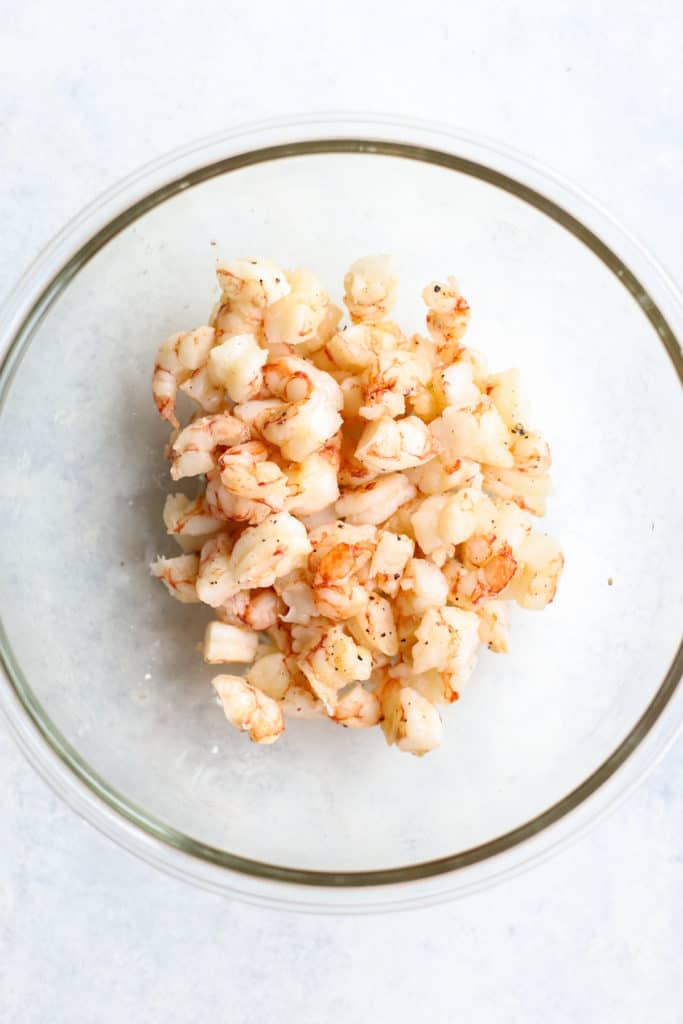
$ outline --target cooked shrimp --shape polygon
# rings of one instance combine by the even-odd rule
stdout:
[[[245,681],[242,677],[231,675],[218,675],[211,681],[220,699],[225,715],[229,722],[237,728],[248,733],[253,742],[267,744],[275,742],[284,730],[284,721],[281,708],[278,703]]]
[[[226,449],[217,460],[222,485],[227,491],[236,496],[265,506],[270,511],[280,511],[284,509],[288,493],[288,481],[286,476],[276,463],[268,459],[268,448],[260,441],[252,441]]]
[[[246,528],[237,540],[231,553],[228,570],[232,579],[232,588],[219,603],[221,604],[239,590],[270,587],[280,577],[285,576],[294,570],[303,567],[311,550],[311,546],[304,525],[286,512],[272,514],[259,525]]]
[[[208,537],[224,529],[225,524],[218,518],[212,515],[207,503],[205,494],[191,500],[182,493],[168,495],[164,505],[163,518],[168,534],[172,536],[186,553],[198,551]]]
[[[224,391],[234,403],[244,403],[257,397],[263,386],[263,374],[262,369],[268,358],[268,354],[259,344],[253,333],[242,333],[231,337],[214,347],[210,352],[208,361],[209,373],[213,383]]]
[[[357,260],[352,264],[344,278],[344,301],[354,322],[363,321],[375,321],[384,319],[395,302],[398,281],[391,273],[391,262],[389,256],[375,256]]]
[[[372,727],[379,722],[381,715],[381,707],[378,697],[360,684],[356,684],[341,695],[337,701],[335,710],[331,718],[343,727],[360,728]]]
[[[406,407],[406,398],[414,395],[430,381],[432,369],[428,362],[413,352],[394,349],[380,352],[369,368],[362,375],[363,402],[359,409],[359,415],[366,419],[374,419],[386,415],[394,417],[404,415]]]
[[[249,433],[245,424],[228,413],[222,413],[211,416],[203,417],[196,420],[178,434],[170,447],[171,469],[171,477],[175,480],[208,472],[216,467],[220,452],[224,449],[247,440]]]
[[[507,606],[506,601],[496,600],[490,600],[481,607],[477,609],[476,613],[479,619],[479,639],[492,651],[498,653],[505,653],[509,650],[508,639]]]
[[[339,523],[334,523],[310,535],[313,550],[308,560],[313,598],[319,613],[333,621],[350,619],[364,609],[368,599],[368,593],[358,579],[360,571],[369,563],[375,551],[374,530],[357,528]]]
[[[438,747],[442,743],[443,723],[435,707],[417,691],[409,687],[402,687],[398,681],[392,679],[382,689],[380,695],[383,716],[382,727],[388,745],[395,744],[400,750],[421,756]]]
[[[211,515],[217,519],[235,523],[246,523],[250,525],[260,524],[272,512],[267,504],[240,497],[228,491],[221,482],[219,472],[215,470],[208,474],[207,488],[205,493],[206,497],[207,507]]]
[[[187,554],[171,558],[160,557],[153,562],[150,567],[151,574],[162,581],[170,594],[182,603],[197,603],[201,600],[198,595],[196,585],[199,566],[199,557],[195,554]]]
[[[388,416],[384,416],[367,424],[355,449],[355,459],[372,471],[383,474],[403,470],[424,464],[434,457],[437,449],[428,427],[417,416],[408,416],[399,420],[395,420]]]
[[[436,344],[436,357],[439,362],[449,364],[454,361],[462,347],[460,343],[469,323],[471,313],[469,305],[460,292],[456,279],[450,276],[446,282],[433,282],[424,289],[422,295],[428,308],[427,325],[430,334]]]
[[[181,332],[172,335],[163,342],[158,351],[153,372],[152,390],[155,403],[160,415],[175,427],[180,427],[175,412],[178,386],[190,378],[193,372],[204,366],[215,339],[214,328],[205,326],[190,332]]]
[[[290,292],[290,286],[284,271],[270,261],[250,258],[241,258],[228,263],[218,262],[216,273],[224,300],[229,300],[233,309],[263,311],[268,306],[276,302]]]
[[[493,466],[506,468],[515,465],[510,448],[510,436],[503,420],[491,400],[484,396],[476,407],[469,409],[446,408],[441,416],[430,424],[430,429],[434,437],[444,450],[456,457],[463,457]]]
[[[269,588],[243,590],[234,595],[223,604],[216,608],[216,613],[221,621],[235,625],[242,624],[257,632],[263,632],[276,624],[281,607],[278,597],[274,590]]]
[[[334,625],[326,629],[310,629],[308,640],[300,652],[299,666],[312,689],[324,705],[329,715],[335,715],[338,699],[338,692],[349,683],[366,681],[372,672],[372,659],[369,651],[356,643],[344,630],[341,625]]]
[[[289,294],[279,299],[267,308],[264,320],[265,339],[268,346],[283,344],[294,346],[300,345],[316,347],[320,327],[325,322],[330,308],[329,297],[315,276],[306,270],[301,269],[287,273],[290,290]]]
[[[542,534],[531,533],[521,546],[518,553],[520,568],[513,581],[510,593],[521,607],[536,610],[544,608],[554,599],[564,564],[564,558],[558,544],[554,539]]]
[[[356,488],[343,490],[340,498],[335,505],[337,515],[352,524],[368,523],[377,525],[386,521],[403,505],[415,497],[416,489],[402,473],[389,474]]]
[[[451,690],[451,700],[457,699],[458,692],[457,687],[467,681],[475,666],[479,643],[479,620],[474,613],[451,607],[428,608],[415,632],[415,642],[411,651],[413,669],[419,674],[432,669],[439,671]]]
[[[224,532],[206,541],[201,550],[196,585],[197,593],[200,600],[214,608],[223,604],[240,589],[235,583],[231,571],[231,555],[233,547],[233,538]]]
[[[449,597],[457,605],[464,608],[473,608],[504,591],[516,572],[518,563],[509,544],[498,540],[495,534],[484,535],[480,534],[469,538],[461,547],[461,561],[454,560],[444,564],[443,571],[449,583]]]
[[[203,656],[205,661],[212,664],[225,663],[243,663],[250,664],[254,659],[258,646],[258,636],[254,631],[233,624],[220,621],[215,621],[208,624],[205,632]]]

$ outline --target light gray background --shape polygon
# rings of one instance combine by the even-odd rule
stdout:
[[[182,142],[241,120],[328,108],[375,109],[444,120],[503,139],[558,168],[597,196],[682,279],[683,67],[679,59],[683,14],[677,2],[453,3],[423,0],[389,4],[349,0],[333,15],[323,3],[128,1],[101,5],[83,0],[0,2],[0,293],[8,290],[29,260],[82,204],[136,166]],[[682,744],[677,747],[632,798],[579,843],[531,873],[463,902],[404,915],[353,919],[286,915],[225,902],[165,878],[105,841],[53,797],[0,730],[0,1020],[5,1024],[228,1021],[275,1022],[403,1021],[570,1024],[590,1022],[677,1024],[683,1013],[675,995],[683,950]]]

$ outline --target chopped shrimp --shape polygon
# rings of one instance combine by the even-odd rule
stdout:
[[[522,608],[537,610],[544,608],[554,599],[564,564],[564,558],[556,541],[542,534],[532,533],[521,546],[518,553],[521,571],[515,576],[511,589],[511,595]]]
[[[413,352],[398,350],[380,352],[368,370],[362,374],[363,403],[359,409],[359,415],[366,419],[374,419],[384,415],[395,417],[404,415],[406,406],[406,398],[415,394],[429,382],[432,370],[429,364]]]
[[[346,633],[341,625],[334,625],[326,629],[310,629],[311,636],[301,652],[299,666],[315,694],[321,700],[329,715],[334,715],[338,701],[338,692],[349,683],[366,681],[372,672],[372,661],[370,653],[367,649],[359,645]]]
[[[341,726],[370,727],[380,723],[388,743],[419,756],[440,745],[443,727],[435,706],[454,702],[474,669],[481,644],[496,652],[507,652],[507,601],[514,600],[523,608],[542,608],[553,599],[564,562],[556,541],[532,531],[532,515],[543,515],[550,488],[550,448],[539,431],[531,429],[516,369],[490,375],[483,355],[462,343],[471,312],[453,277],[425,288],[428,332],[406,334],[389,316],[397,285],[385,256],[354,262],[344,279],[344,299],[352,324],[340,326],[342,314],[314,275],[303,269],[286,272],[266,260],[242,259],[217,265],[221,294],[206,327],[170,337],[159,349],[153,379],[153,396],[161,416],[176,426],[167,448],[172,478],[199,477],[197,497],[171,493],[164,507],[164,523],[185,554],[175,559],[159,558],[150,569],[181,602],[204,602],[215,610],[203,641],[206,662],[244,664],[246,677],[223,675],[213,680],[228,720],[259,742],[273,742],[284,730],[285,716],[328,718]],[[203,408],[181,431],[175,413],[176,392],[183,391]]]
[[[160,557],[151,564],[150,569],[153,576],[162,581],[170,594],[182,603],[197,603],[201,600],[198,595],[196,585],[199,566],[199,557],[195,554],[186,554],[172,558]]]
[[[388,744],[396,744],[399,750],[421,756],[438,747],[442,743],[443,723],[435,707],[417,691],[409,687],[402,687],[398,681],[392,679],[382,689],[380,695],[383,716],[382,727]]]
[[[375,548],[373,533],[339,523],[334,523],[311,536],[313,551],[309,557],[308,564],[314,601],[319,613],[333,621],[349,619],[363,610],[368,600],[368,593],[359,581],[359,573],[372,558]]]
[[[251,441],[244,444],[231,447],[224,451],[217,461],[222,485],[230,493],[238,497],[266,506],[268,511],[280,511],[284,509],[288,493],[288,481],[286,476],[276,463],[268,460],[268,448],[259,441]]]
[[[213,607],[224,604],[240,587],[235,587],[232,575],[230,558],[233,546],[233,538],[224,532],[207,541],[202,547],[196,584],[197,593],[201,601]]]
[[[441,416],[430,424],[430,430],[443,449],[453,455],[504,468],[513,466],[514,462],[510,447],[510,436],[504,422],[493,403],[484,396],[475,408],[467,409],[446,408]]]
[[[216,274],[224,298],[230,302],[233,308],[263,310],[289,293],[290,286],[284,271],[270,261],[250,258],[241,258],[228,263],[218,262]]]
[[[376,473],[388,473],[403,470],[424,464],[436,455],[436,446],[427,426],[417,416],[408,416],[399,420],[395,420],[388,416],[384,416],[367,424],[356,447],[355,459]]]
[[[376,695],[366,689],[361,684],[357,684],[342,694],[337,701],[335,711],[331,717],[336,722],[344,727],[361,728],[372,727],[379,722],[381,715],[381,705]]]
[[[208,472],[216,467],[219,451],[247,440],[248,436],[248,427],[229,413],[221,413],[197,419],[179,433],[170,447],[171,467],[171,477],[175,480]]]
[[[400,507],[414,498],[417,490],[402,473],[392,473],[356,488],[344,490],[335,506],[337,515],[352,524],[368,523],[378,525],[389,519]]]
[[[220,699],[226,717],[233,726],[248,733],[253,742],[267,744],[275,742],[284,730],[284,721],[281,708],[278,703],[248,683],[242,677],[231,675],[218,675],[211,681]]]
[[[479,619],[479,639],[492,651],[498,653],[507,653],[509,649],[508,641],[507,606],[506,601],[496,600],[491,600],[478,609],[476,613]]]
[[[232,581],[230,591],[217,603],[221,604],[239,590],[270,587],[279,578],[305,565],[311,547],[304,525],[286,512],[273,513],[259,525],[246,528],[236,541],[229,560],[228,571]]]
[[[480,534],[469,538],[461,547],[461,561],[455,560],[447,563],[443,568],[444,574],[449,581],[449,598],[457,605],[464,608],[473,608],[492,597],[499,595],[508,586],[518,568],[518,563],[509,544],[498,540],[495,534],[484,535]]]
[[[179,385],[179,389],[202,408],[204,412],[211,414],[220,412],[225,403],[225,393],[223,388],[215,383],[207,364],[196,371],[188,378]]]
[[[216,613],[221,621],[235,625],[243,624],[257,632],[265,631],[277,623],[281,606],[276,592],[268,587],[263,589],[243,590],[234,595],[223,604],[216,608]]]
[[[326,320],[330,306],[329,297],[313,274],[308,271],[300,269],[287,274],[290,292],[268,307],[265,314],[264,325],[266,342],[269,347],[280,344],[314,346],[318,340],[318,331]]]
[[[415,643],[411,650],[413,668],[418,674],[433,669],[439,671],[450,687],[452,700],[457,699],[457,687],[467,681],[475,666],[479,643],[479,620],[474,613],[452,607],[428,608],[415,632]]]
[[[422,295],[428,308],[427,325],[430,334],[436,344],[436,357],[439,362],[449,364],[455,360],[462,346],[460,342],[466,331],[471,315],[470,306],[461,294],[455,278],[449,277],[447,282],[433,282],[424,289]]]
[[[254,334],[244,333],[232,336],[211,350],[208,361],[209,373],[213,383],[227,393],[228,397],[235,403],[243,403],[256,398],[263,386],[263,374],[262,369],[268,358],[268,354],[259,344]]]
[[[172,335],[162,343],[158,351],[153,373],[152,390],[155,403],[160,415],[175,427],[180,427],[175,412],[178,386],[188,380],[194,372],[204,366],[215,339],[214,328],[205,326],[190,332],[181,332]]]
[[[163,517],[167,531],[179,544],[186,553],[198,551],[209,536],[223,530],[225,525],[220,518],[213,516],[208,506],[205,493],[191,500],[182,493],[168,495],[164,504]]]
[[[207,506],[212,516],[218,519],[234,523],[246,523],[250,525],[256,525],[260,523],[271,514],[271,510],[267,504],[240,497],[228,491],[221,482],[220,476],[217,470],[208,474],[207,488],[205,493]]]
[[[363,321],[375,321],[384,319],[394,304],[398,281],[391,273],[391,262],[388,256],[377,256],[360,259],[353,263],[344,278],[344,286],[345,290],[344,301],[354,322]]]
[[[204,660],[208,663],[214,664],[223,663],[243,663],[250,664],[254,659],[258,646],[258,636],[253,630],[221,621],[215,621],[208,624],[205,634],[204,643]]]

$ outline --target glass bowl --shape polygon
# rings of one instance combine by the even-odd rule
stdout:
[[[575,189],[503,147],[429,125],[339,116],[251,126],[174,153],[132,176],[70,223],[17,285],[0,318],[0,493],[4,495],[0,589],[3,710],[20,745],[40,772],[79,813],[126,848],[183,879],[245,899],[296,908],[353,911],[414,905],[466,892],[530,864],[579,832],[624,794],[671,742],[682,720],[680,631],[681,415],[681,300],[661,269],[614,221]],[[253,254],[312,268],[339,297],[343,272],[354,257],[391,252],[401,280],[398,320],[418,329],[424,313],[419,291],[431,278],[456,273],[474,312],[467,342],[485,351],[492,368],[519,367],[533,406],[534,422],[552,443],[554,488],[547,528],[562,542],[567,564],[557,599],[544,613],[514,613],[509,656],[485,654],[459,702],[447,711],[445,745],[422,760],[388,749],[379,730],[349,733],[322,722],[293,722],[275,747],[256,747],[226,725],[197,648],[210,610],[173,603],[147,572],[152,556],[173,551],[163,531],[160,508],[171,486],[162,452],[167,433],[151,405],[150,371],[156,347],[168,333],[204,323],[215,298],[214,258]]]

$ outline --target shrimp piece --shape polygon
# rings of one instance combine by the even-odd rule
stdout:
[[[316,606],[312,589],[308,580],[302,572],[295,572],[275,582],[274,586],[277,593],[287,608],[286,613],[281,616],[281,621],[286,624],[291,623],[306,625],[319,614]]]
[[[518,563],[509,544],[499,539],[493,533],[486,535],[481,534],[470,537],[461,547],[461,562],[455,559],[443,566],[443,571],[449,583],[449,598],[458,606],[464,608],[473,608],[502,593],[511,581],[518,567]]]
[[[358,728],[372,727],[378,723],[382,712],[378,697],[360,684],[356,684],[339,697],[332,718],[335,722],[345,727]]]
[[[394,616],[391,604],[387,599],[376,594],[371,594],[362,610],[355,616],[349,620],[348,627],[355,640],[372,652],[378,652],[391,658],[398,654],[399,645]]]
[[[212,515],[206,501],[205,494],[191,500],[182,493],[168,495],[164,504],[163,518],[168,534],[172,536],[186,553],[198,551],[208,537],[223,529],[225,524]]]
[[[474,380],[474,370],[471,362],[461,359],[444,367],[438,376],[438,390],[443,397],[445,406],[458,409],[475,408],[480,401],[482,393]]]
[[[223,409],[225,402],[225,393],[223,388],[215,384],[207,364],[193,373],[189,378],[179,385],[180,390],[200,406],[203,411],[210,414],[218,413]]]
[[[319,613],[335,621],[349,619],[358,614],[365,606],[368,600],[368,593],[358,581],[358,574],[374,555],[374,527],[356,528],[339,523],[335,523],[309,536],[313,547],[308,563],[314,601]]]
[[[259,658],[252,664],[246,675],[247,682],[274,700],[281,701],[284,697],[291,682],[291,678],[287,668],[285,655],[281,652],[275,652]]]
[[[487,377],[485,389],[507,427],[511,431],[518,425],[525,423],[528,418],[528,406],[523,396],[520,379],[520,375],[518,369],[510,369]]]
[[[439,568],[431,561],[421,558],[411,558],[406,567],[400,582],[400,606],[401,614],[406,615],[418,616],[422,615],[430,608],[438,608],[445,605],[448,597],[448,582]]]
[[[355,449],[355,459],[372,471],[382,474],[403,470],[425,464],[436,455],[436,446],[428,428],[417,416],[408,416],[400,420],[395,420],[388,416],[384,416],[367,424]]]
[[[268,353],[259,345],[254,333],[243,333],[230,337],[210,351],[208,362],[209,374],[214,384],[227,394],[231,401],[238,403],[244,403],[257,397],[263,386],[263,374],[262,369],[268,358]]]
[[[152,576],[162,581],[169,593],[182,603],[199,603],[200,599],[197,592],[196,585],[199,566],[199,557],[195,554],[186,554],[172,558],[160,557],[151,564],[150,569]]]
[[[212,327],[204,326],[192,331],[173,334],[163,342],[157,353],[153,374],[152,387],[153,398],[159,414],[177,429],[179,425],[176,415],[176,399],[178,386],[188,380],[194,372],[204,366],[215,339],[215,333]]]
[[[414,552],[415,542],[408,536],[386,530],[381,530],[378,535],[377,543],[369,570],[369,576],[379,590],[388,597],[395,597],[399,590],[401,577]]]
[[[302,462],[293,464],[286,470],[288,481],[289,493],[285,507],[294,514],[301,516],[309,516],[326,508],[335,502],[340,495],[337,476],[339,463],[339,452],[325,448],[318,452],[311,453]]]
[[[324,351],[331,364],[339,370],[353,374],[358,374],[372,366],[376,359],[378,353],[383,347],[384,336],[380,328],[370,324],[358,323],[337,332],[327,343]]]
[[[281,298],[267,308],[264,320],[265,341],[269,348],[274,345],[304,346],[305,350],[320,347],[321,342],[318,333],[323,323],[329,329],[330,302],[329,297],[315,276],[307,270],[300,269],[286,273],[290,289],[289,294]],[[341,311],[335,309],[338,323]]]
[[[473,460],[452,455],[448,452],[441,451],[429,462],[408,472],[407,475],[423,495],[441,495],[448,491],[465,488],[480,490],[482,485],[482,473],[478,463]]]
[[[466,682],[475,668],[480,641],[479,636],[479,619],[474,613],[451,607],[428,608],[415,632],[415,642],[411,651],[413,669],[419,674],[435,669],[441,673],[450,690],[449,700],[456,700],[458,695],[457,687]]]
[[[522,608],[538,610],[545,608],[554,599],[564,564],[564,558],[559,546],[555,540],[543,534],[531,533],[521,546],[518,553],[520,568],[513,580],[509,593]]]
[[[416,496],[416,490],[405,475],[398,473],[392,473],[353,489],[344,489],[335,506],[337,516],[351,524],[368,524],[379,525],[394,515],[398,509]]]
[[[381,689],[380,698],[383,716],[382,727],[388,745],[395,744],[399,750],[421,756],[440,746],[443,736],[443,724],[437,709],[414,688],[401,686],[397,680],[391,680]]]
[[[203,417],[196,420],[179,433],[170,447],[171,469],[171,478],[177,480],[186,477],[207,473],[216,467],[220,451],[248,439],[249,431],[245,424],[228,413],[222,413],[211,416]]]
[[[505,601],[497,600],[490,600],[476,611],[479,621],[479,637],[481,642],[487,646],[489,650],[498,653],[507,653],[509,649],[508,640],[507,606]]]
[[[268,505],[235,495],[228,491],[223,485],[217,471],[213,471],[209,475],[205,496],[208,509],[211,515],[217,519],[237,523],[247,523],[251,525],[258,525],[272,513]]]
[[[520,508],[537,516],[546,515],[546,499],[551,490],[550,478],[547,472],[537,472],[527,469],[507,469],[483,465],[482,469],[483,473],[483,485],[487,491],[500,498],[514,501]]]
[[[252,664],[258,647],[258,635],[251,630],[221,621],[215,621],[208,624],[205,633],[203,651],[204,660],[208,663],[241,663]]]
[[[454,555],[456,546],[471,537],[478,528],[480,512],[479,508],[482,498],[481,491],[474,488],[465,488],[453,493],[438,495],[432,495],[423,499],[412,514],[411,519],[416,540],[423,552],[427,555],[439,566]]]
[[[286,576],[294,570],[304,567],[312,549],[304,525],[285,511],[272,514],[259,525],[246,528],[239,537],[232,550],[227,568],[230,583],[225,594],[217,604],[222,604],[240,590],[271,587],[278,577]]]
[[[391,262],[389,256],[376,256],[359,259],[352,264],[344,278],[344,301],[353,322],[372,322],[384,319],[395,302],[398,280],[391,273]]]
[[[226,717],[233,726],[248,733],[253,742],[267,744],[275,742],[284,730],[284,721],[281,708],[278,703],[247,682],[242,677],[231,675],[218,675],[211,681],[219,697]]]
[[[476,407],[466,410],[447,407],[441,416],[430,424],[430,432],[443,449],[453,455],[467,458],[496,467],[512,468],[514,462],[510,447],[510,436],[503,420],[490,399],[484,395]]]
[[[269,512],[283,511],[288,493],[288,479],[277,464],[268,460],[268,450],[265,445],[257,441],[253,441],[229,448],[218,458],[218,466],[222,485],[230,493],[236,496],[265,506]]]
[[[455,361],[462,347],[460,343],[469,323],[471,312],[469,305],[460,292],[458,285],[454,277],[449,277],[446,282],[432,282],[422,292],[423,299],[428,308],[427,319],[427,328],[436,345],[436,360],[442,364],[449,364]]]
[[[366,681],[370,677],[372,670],[372,660],[369,650],[356,644],[340,625],[334,625],[329,628],[313,628],[308,630],[308,634],[300,652],[299,667],[313,691],[322,702],[329,716],[335,715],[338,699],[338,692],[350,683]]]
[[[276,592],[270,588],[257,589],[240,591],[215,609],[220,621],[236,626],[245,625],[256,632],[263,632],[275,625],[278,621],[281,606]]]
[[[343,409],[343,398],[340,387],[331,375],[318,369],[305,359],[291,356],[286,356],[267,363],[264,368],[264,382],[271,394],[290,403],[304,402],[315,394],[319,395],[336,411]]]
[[[551,456],[548,444],[538,431],[528,431],[519,423],[512,427],[511,432],[513,436],[511,450],[516,469],[531,471],[538,473],[547,472],[551,465]]]
[[[213,608],[223,604],[240,588],[235,586],[231,572],[231,555],[233,547],[233,538],[224,532],[206,541],[201,550],[196,585],[197,594],[200,600]]]
[[[430,381],[432,368],[428,361],[413,352],[396,349],[381,351],[369,369],[363,373],[363,403],[359,409],[359,416],[371,420],[386,415],[393,417],[402,416],[406,408],[405,400],[416,393]]]
[[[232,309],[247,313],[258,322],[262,322],[264,312],[266,308],[290,293],[290,286],[284,271],[270,261],[250,258],[240,258],[227,263],[219,262],[216,271],[218,282],[222,292],[223,301],[229,302]]]

